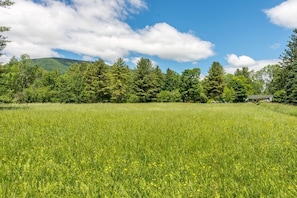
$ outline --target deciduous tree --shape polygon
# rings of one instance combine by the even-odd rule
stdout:
[[[0,34],[0,56],[2,55],[1,51],[4,49],[7,43],[8,42],[6,37]],[[0,7],[3,7],[10,6],[14,3],[8,0],[2,1],[0,0]],[[0,33],[7,31],[11,30],[10,29],[9,27],[0,26]]]
[[[186,102],[199,102],[201,98],[205,97],[201,95],[204,93],[203,92],[203,88],[200,82],[199,83],[200,77],[200,69],[198,68],[195,68],[191,69],[187,69],[182,72],[181,79],[181,87],[180,89],[183,101]],[[204,100],[203,98],[203,102],[204,102]]]

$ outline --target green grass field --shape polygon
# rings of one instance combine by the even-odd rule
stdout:
[[[24,105],[0,105],[0,197],[7,197],[297,197],[297,117],[279,110],[287,106],[268,104],[259,105],[249,104],[83,104],[79,105],[57,104],[29,104]],[[297,111],[297,107],[288,107],[292,111]]]

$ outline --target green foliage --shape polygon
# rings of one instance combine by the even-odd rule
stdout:
[[[286,96],[287,95],[285,90],[283,88],[282,90],[276,91],[273,96],[274,96],[273,99],[274,102],[282,103],[285,102]]]
[[[0,56],[2,55],[1,51],[5,48],[8,41],[7,42],[7,38],[0,34]],[[3,1],[1,0],[0,3],[0,7],[5,7],[13,5],[14,3],[8,0]],[[9,29],[11,28],[7,27],[0,26],[0,33],[3,32],[11,30]]]
[[[84,74],[83,73],[85,85],[84,91],[86,95],[87,101],[88,102],[109,102],[111,97],[110,86],[109,88],[110,81],[110,77],[108,73],[110,68],[105,63],[101,58],[92,64],[85,64],[85,70],[83,66],[79,68],[83,70]]]
[[[0,57],[2,55],[1,51],[5,48],[8,41],[5,39],[7,38],[2,35],[0,35]],[[0,28],[0,32],[6,31],[10,30],[8,29]]]
[[[280,119],[281,111],[297,112],[296,107],[265,104],[258,106],[250,104],[176,104],[87,104],[73,105],[55,104],[1,105],[0,124],[1,138],[0,159],[0,197],[7,197],[297,197],[296,183],[297,162],[296,145],[296,117],[284,113]],[[279,108],[278,113],[266,107]]]
[[[153,79],[152,84],[153,82],[154,87],[153,91],[150,92],[152,92],[152,96],[153,100],[151,101],[155,101],[157,100],[157,96],[160,92],[164,86],[164,82],[165,78],[164,73],[163,75],[162,71],[159,66],[155,66],[157,67],[153,68],[152,75],[153,75]]]
[[[226,89],[224,95],[227,100],[226,102],[228,102],[228,100],[235,102],[244,102],[247,97],[247,94],[248,86],[246,82],[247,78],[242,75],[238,76],[234,76],[230,74],[231,75],[227,75],[227,88],[229,88],[230,89]]]
[[[129,91],[129,87],[130,73],[128,66],[127,66],[122,58],[120,58],[111,66],[110,75],[110,83],[111,101],[114,102],[120,103],[122,102],[126,102],[128,95]]]
[[[87,63],[84,61],[76,60],[61,58],[41,58],[39,59],[32,59],[33,64],[37,65],[42,68],[48,71],[51,71],[56,70],[61,73],[65,73],[68,71],[69,67],[75,64]]]
[[[3,89],[1,89],[0,94],[1,92],[0,97],[0,103],[12,103],[13,102],[12,97],[13,94],[10,92],[6,92],[6,89],[4,93]]]
[[[180,94],[179,90],[167,91],[166,89],[165,91],[161,91],[158,95],[158,97],[157,101],[160,102],[182,102],[181,94]]]
[[[224,75],[225,73],[223,67],[218,62],[214,62],[208,72],[208,76],[206,78],[204,83],[206,92],[207,92],[207,96],[212,99],[219,100],[222,96],[224,90],[225,84],[224,79]]]
[[[250,79],[251,74],[251,70],[250,72],[248,67],[242,67],[241,69],[237,69],[234,74],[236,76],[243,76],[247,79]]]
[[[273,87],[275,91],[276,92],[280,91],[283,89],[286,91],[281,93],[286,93],[285,101],[286,103],[297,104],[297,98],[296,100],[297,92],[296,82],[297,70],[297,65],[296,67],[297,61],[297,29],[294,29],[289,41],[288,42],[287,47],[281,57],[281,68],[274,82],[275,82],[274,86]]]
[[[41,72],[38,67],[32,65],[31,58],[27,55],[22,55],[20,60],[18,61],[14,58],[6,65],[2,67],[2,72],[0,75],[0,82],[3,87],[2,88],[0,92],[0,96],[5,97],[3,98],[9,99],[9,101],[21,102],[25,102],[24,94],[23,91],[34,83],[35,79],[39,77],[41,73]]]
[[[289,103],[293,104],[297,104],[297,59],[296,61],[292,66],[291,64],[291,68],[288,72],[287,79],[285,87],[286,95],[286,102]]]
[[[259,76],[256,72],[252,71],[251,70],[250,72],[248,67],[244,67],[241,69],[237,69],[234,75],[235,77],[239,77],[244,85],[245,88],[248,95],[250,95],[261,94],[263,89],[263,82],[259,77]]]
[[[222,96],[224,101],[230,103],[234,102],[236,99],[236,94],[235,90],[231,87],[231,88],[226,86],[224,89],[223,94]]]
[[[297,29],[295,29],[294,28],[293,33],[290,37],[290,40],[288,41],[287,48],[281,56],[281,60],[282,60],[280,63],[282,67],[282,68],[289,71],[294,63],[297,61]]]
[[[181,81],[181,87],[180,91],[184,102],[199,102],[200,100],[201,93],[203,92],[203,88],[200,82],[199,83],[200,73],[200,69],[198,68],[195,68],[191,69],[186,69],[186,70],[182,72]]]
[[[135,72],[134,71],[133,88],[134,94],[138,97],[139,101],[137,102],[152,102],[157,100],[157,94],[159,93],[161,89],[160,78],[161,78],[158,74],[159,71],[155,71],[160,69],[156,68],[154,70],[151,60],[144,58],[142,58],[138,61],[137,66]]]
[[[244,102],[248,94],[256,94],[262,89],[263,85],[259,73],[249,72],[247,68],[237,71],[235,76],[229,74],[225,75],[222,67],[218,62],[214,62],[209,72],[209,76],[205,78],[201,83],[200,79],[200,69],[196,68],[184,70],[181,75],[172,70],[167,69],[165,75],[158,66],[153,66],[151,60],[145,58],[141,58],[138,63],[136,69],[132,70],[127,66],[121,57],[111,66],[107,65],[102,59],[92,62],[68,62],[75,63],[68,67],[66,73],[62,73],[57,69],[48,71],[41,67],[37,66],[35,60],[32,61],[28,55],[22,55],[20,59],[12,58],[9,63],[0,67],[0,102],[4,103],[11,102],[44,103],[49,102],[72,103],[93,103],[112,102],[116,103],[133,102],[195,102],[206,103],[209,99],[222,102]],[[63,59],[48,59],[63,62],[69,60]],[[274,83],[273,79],[270,84]]]
[[[1,0],[0,3],[0,7],[5,7],[10,6],[14,4],[15,3],[9,0]]]
[[[166,71],[165,75],[164,82],[163,90],[171,91],[176,90],[180,88],[181,81],[180,79],[180,75],[176,72],[168,68]]]
[[[140,101],[139,97],[135,94],[129,94],[128,97],[127,102],[132,103],[138,103]]]

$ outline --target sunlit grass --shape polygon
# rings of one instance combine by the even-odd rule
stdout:
[[[270,110],[280,113],[289,115],[293,116],[297,116],[297,106],[290,105],[286,105],[277,103],[261,103],[261,106],[269,110]]]
[[[297,195],[297,180],[296,117],[277,113],[261,106],[250,104],[211,104],[207,105],[197,104],[83,104],[79,105],[53,104],[34,104],[28,105],[1,106],[0,115],[0,192],[3,197],[213,197],[217,196],[228,197],[259,197],[263,196],[280,197],[293,197]]]

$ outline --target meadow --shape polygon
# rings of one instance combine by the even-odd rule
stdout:
[[[297,112],[297,107],[287,107],[283,105],[265,104],[261,105],[245,104],[151,104],[40,104],[0,105],[0,197],[7,197],[297,197],[297,117],[281,108]]]

